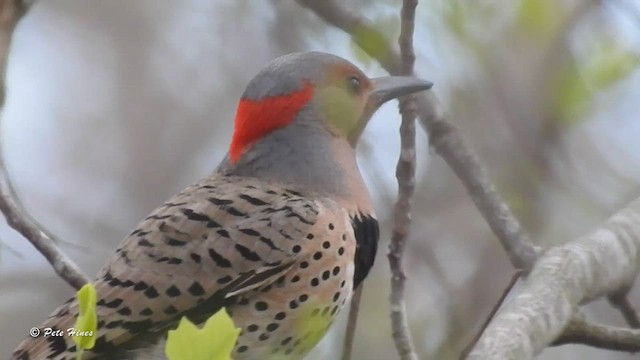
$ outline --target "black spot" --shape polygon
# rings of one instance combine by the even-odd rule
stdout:
[[[123,300],[121,299],[115,299],[112,301],[108,303],[104,303],[103,299],[101,299],[98,303],[98,305],[103,305],[109,308],[116,308],[120,306],[122,304]],[[103,302],[103,304],[100,303]]]
[[[284,312],[280,312],[276,314],[275,317],[276,320],[284,320],[282,319],[286,318],[286,313]]]
[[[218,234],[221,236],[226,238],[230,238],[228,231],[224,230],[225,229],[221,229],[217,231],[217,235]]]
[[[319,313],[319,309],[318,308],[314,309],[311,313],[311,316],[315,316]]]
[[[336,305],[332,308],[331,313],[332,316],[335,315],[339,308],[339,307],[340,306]]]
[[[191,253],[190,256],[193,261],[199,264],[201,261],[201,256],[195,253]]]
[[[292,248],[293,253],[299,253],[301,250],[301,246],[299,245],[294,245]]]
[[[138,291],[144,290],[144,289],[148,288],[148,284],[147,283],[143,281],[139,281],[133,288],[133,290]]]
[[[317,278],[313,278],[310,283],[313,287],[315,287],[319,285],[319,279]]]
[[[177,240],[177,239],[166,236],[165,239],[166,244],[170,246],[182,246],[186,245],[186,241]]]
[[[254,332],[258,330],[259,329],[258,325],[254,324],[252,324],[248,326],[247,329],[248,332]]]
[[[308,295],[304,294],[303,294],[299,296],[299,301],[302,302],[306,302],[304,301],[308,300]]]
[[[324,241],[322,245],[324,249],[327,249],[331,247],[329,246],[331,246],[329,241]]]
[[[288,193],[292,195],[302,197],[303,195],[302,193],[289,189],[288,190],[287,188],[286,193]]]
[[[297,301],[293,300],[292,299],[289,303],[289,308],[294,309],[295,309],[299,306],[298,305]]]
[[[232,200],[228,200],[213,198],[209,198],[208,201],[218,206],[223,206],[228,205],[233,203],[233,201]]]
[[[342,241],[346,241],[347,239],[347,235],[345,232],[342,236]]]
[[[288,344],[292,339],[292,337],[290,336],[286,338],[281,341],[281,345],[284,346]]]
[[[338,275],[340,271],[340,267],[339,266],[335,266],[332,271],[332,272],[334,276]]]
[[[166,290],[166,294],[171,297],[176,297],[180,295],[181,293],[181,291],[174,285],[172,285]]]
[[[237,347],[237,352],[242,353],[242,352],[246,352],[248,349],[248,347],[244,345]]]
[[[208,251],[209,255],[214,262],[215,262],[217,266],[224,268],[228,268],[231,267],[231,262],[213,249],[210,248]]]
[[[333,297],[333,302],[337,302],[340,296],[340,292],[336,292]]]
[[[159,294],[156,289],[152,286],[150,286],[150,287],[146,289],[144,293],[145,295],[146,296],[151,299],[155,298],[159,296]]]
[[[182,260],[178,258],[175,257],[171,258],[168,262],[168,264],[173,264],[177,265],[182,263]]]
[[[246,259],[250,261],[260,261],[262,260],[256,252],[252,251],[246,247],[242,245],[236,243],[235,248],[245,259]]]
[[[164,220],[169,218],[173,215],[167,214],[169,215],[151,215],[144,219],[147,220],[152,220],[150,219],[159,220]]]
[[[300,266],[300,268],[304,269],[308,267],[309,265],[307,261],[302,261],[304,262],[301,262],[299,266]]]
[[[328,271],[324,271],[322,275],[322,279],[324,280],[328,280],[330,277],[330,271],[326,270]]]
[[[275,323],[271,323],[267,325],[266,330],[270,332],[272,332],[278,329],[279,325],[280,324]]]
[[[300,279],[301,278],[297,275],[295,275],[291,278],[291,282],[294,283],[298,282]]]
[[[242,194],[238,197],[248,202],[253,205],[259,206],[268,205],[268,203],[264,201],[259,199],[245,194]]]
[[[140,313],[139,314],[143,316],[149,316],[153,314],[153,311],[149,308],[145,308],[144,310],[140,311]]]
[[[344,279],[340,284],[340,288],[344,288],[345,284],[346,286],[346,282]]]
[[[333,223],[329,223],[328,227],[330,231],[331,230],[334,230],[335,228],[335,227]]]
[[[132,312],[130,308],[126,306],[122,308],[121,308],[116,312],[120,314],[120,315],[127,316],[131,315]]]
[[[138,241],[138,245],[142,247],[153,247],[153,245],[146,239],[141,239]]]
[[[328,306],[324,308],[321,315],[324,316],[326,316],[330,309],[330,307]]]
[[[315,260],[320,260],[322,257],[322,252],[318,251],[319,252],[314,253],[313,258]]]
[[[240,229],[239,231],[247,235],[252,236],[261,236],[261,234],[259,232],[252,229]]]
[[[259,239],[262,243],[266,244],[270,249],[275,250],[280,250],[272,241],[271,239],[261,236]]]
[[[164,313],[168,315],[172,315],[177,313],[179,311],[172,305],[170,305],[164,309]]]
[[[221,225],[215,221],[205,214],[199,213],[197,213],[190,209],[183,209],[182,211],[183,213],[188,219],[193,221],[204,222],[208,228],[212,228],[221,227]]]
[[[341,257],[343,255],[345,250],[344,247],[340,247],[338,251],[338,253]]]
[[[204,294],[205,292],[202,286],[196,281],[194,281],[192,285],[188,288],[189,293],[194,296],[200,296]]]
[[[231,215],[241,217],[245,217],[248,215],[240,211],[233,207],[229,207],[227,208],[226,209],[227,213],[228,213]]]
[[[259,301],[255,303],[255,309],[259,311],[264,311],[268,309],[268,304],[265,302]]]
[[[261,341],[265,341],[269,339],[269,334],[265,333],[259,335],[259,340]]]
[[[312,240],[314,237],[314,235],[310,233],[308,234],[307,234],[306,238],[310,240]]]

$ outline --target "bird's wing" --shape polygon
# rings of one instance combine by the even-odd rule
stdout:
[[[98,294],[98,333],[95,347],[92,351],[96,353],[109,352],[128,345],[152,331],[166,328],[175,324],[182,316],[201,321],[225,305],[229,297],[270,283],[289,269],[305,250],[291,250],[295,245],[313,231],[325,208],[319,203],[309,199],[296,192],[273,185],[257,184],[247,179],[219,177],[205,180],[188,188],[151,213],[122,243],[99,273],[94,283]],[[32,354],[40,353],[55,359],[65,359],[73,344],[67,337],[50,337],[45,341],[24,346]],[[76,299],[71,299],[58,309],[43,326],[65,330],[73,326],[78,309]]]

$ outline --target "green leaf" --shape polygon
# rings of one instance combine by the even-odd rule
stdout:
[[[355,56],[364,66],[368,67],[373,64],[372,58],[386,59],[390,54],[387,38],[397,37],[399,34],[399,21],[397,16],[380,16],[371,23],[371,27],[365,26],[357,26],[354,30],[351,40],[351,49]]]
[[[594,55],[592,63],[585,71],[588,81],[592,82],[596,88],[600,89],[608,87],[627,77],[631,72],[637,68],[640,63],[639,59],[639,55],[614,43],[606,43],[603,48]]]
[[[548,39],[554,35],[559,30],[565,16],[563,6],[555,0],[521,0],[520,7],[517,18],[517,23],[524,32],[530,35],[544,39]]]
[[[77,293],[77,298],[79,306],[79,314],[77,317],[74,328],[74,333],[70,334],[78,349],[77,359],[81,359],[82,350],[91,349],[95,346],[97,327],[97,315],[95,309],[97,301],[97,293],[95,287],[90,283],[83,286]]]
[[[598,91],[604,90],[627,78],[640,64],[640,55],[632,50],[625,47],[614,39],[606,39],[587,54],[584,64],[575,64],[569,67],[557,80],[555,90],[556,109],[561,120],[566,123],[571,124],[581,119],[590,108]]]
[[[165,348],[165,354],[169,360],[229,360],[232,351],[235,345],[240,332],[240,328],[236,328],[225,309],[224,308],[208,319],[202,329],[200,329],[185,317],[182,318],[177,328],[168,332],[168,336]]]

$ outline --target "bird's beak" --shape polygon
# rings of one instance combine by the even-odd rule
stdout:
[[[388,76],[370,79],[372,87],[368,94],[364,109],[358,123],[358,127],[348,137],[351,144],[355,147],[358,139],[372,115],[383,104],[388,101],[401,96],[425,90],[432,88],[433,83],[413,77],[405,76]]]
[[[433,86],[433,83],[413,77],[405,76],[385,76],[387,77],[382,77],[371,79],[372,89],[367,100],[367,108],[372,109],[376,109],[386,102],[395,98],[405,95],[429,89]]]

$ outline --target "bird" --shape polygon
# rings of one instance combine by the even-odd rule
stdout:
[[[238,103],[228,152],[211,174],[185,189],[154,210],[129,233],[99,271],[93,282],[97,292],[97,328],[95,347],[83,353],[85,359],[143,359],[158,351],[168,332],[184,317],[199,325],[222,308],[227,310],[235,325],[241,330],[231,358],[238,360],[271,359],[302,359],[316,344],[368,274],[374,262],[379,238],[379,227],[369,193],[356,161],[356,145],[371,117],[382,104],[395,98],[430,89],[433,83],[410,76],[392,76],[369,78],[354,64],[338,56],[320,52],[305,52],[285,55],[272,60],[249,82]],[[12,360],[75,359],[77,348],[68,336],[41,336],[24,340],[12,354]],[[73,327],[79,308],[75,295],[56,310],[39,328],[62,330]],[[304,323],[313,318],[322,320],[320,328],[305,329]]]

